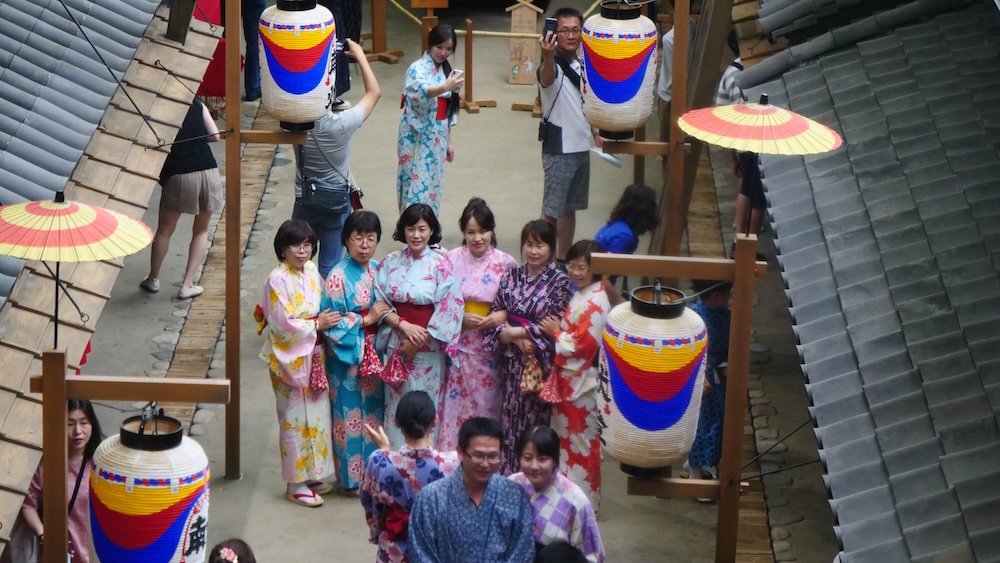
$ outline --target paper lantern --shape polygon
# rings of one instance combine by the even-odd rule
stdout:
[[[653,468],[667,466],[685,457],[690,450],[698,424],[707,349],[707,332],[704,322],[696,313],[684,306],[682,291],[644,286],[632,291],[631,302],[618,305],[609,314],[603,335],[600,356],[601,393],[599,399],[599,413],[603,428],[604,452],[624,464],[641,468]]]
[[[611,139],[626,139],[631,137],[635,129],[645,124],[652,112],[656,63],[657,30],[653,22],[641,14],[641,7],[624,5],[606,1],[598,15],[591,16],[583,25],[582,36],[584,77],[583,94],[583,112],[589,123],[600,130],[601,136]]]
[[[98,560],[103,563],[126,563],[140,561],[147,563],[203,563],[206,558],[210,471],[207,457],[198,442],[184,436],[180,422],[170,417],[156,416],[149,419],[134,416],[123,423],[119,434],[103,441],[94,455],[90,484],[90,501],[92,541]]]
[[[279,119],[281,127],[287,130],[300,131],[311,129],[314,121],[325,115],[330,102],[334,68],[333,56],[336,43],[335,24],[333,16],[327,8],[317,5],[315,0],[278,0],[277,4],[264,10],[259,21],[259,39],[261,86],[261,105],[273,116]]]

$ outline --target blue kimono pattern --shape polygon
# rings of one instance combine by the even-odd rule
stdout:
[[[438,214],[444,178],[444,170],[450,127],[455,123],[455,116],[449,116],[439,108],[446,107],[451,91],[435,97],[428,96],[428,90],[443,83],[446,78],[442,69],[437,66],[426,51],[422,58],[412,63],[405,74],[401,117],[399,126],[397,152],[398,156],[397,195],[400,213],[410,205],[416,203],[426,203]]]
[[[521,486],[496,474],[491,475],[483,499],[478,507],[470,500],[460,468],[453,475],[430,484],[418,495],[411,511],[409,530],[409,555],[411,560],[423,563],[465,562],[488,563],[524,563],[534,559],[533,512],[527,495]]]
[[[326,331],[326,369],[330,387],[330,398],[333,422],[333,445],[339,485],[350,490],[359,487],[363,472],[365,459],[376,449],[375,445],[363,431],[363,421],[376,426],[382,424],[384,412],[384,385],[378,377],[358,377],[358,367],[361,362],[364,341],[363,318],[362,311],[371,307],[375,301],[373,285],[377,263],[373,260],[364,268],[346,254],[330,273],[325,283],[320,309],[342,313],[341,321]]]
[[[722,434],[725,400],[725,378],[716,379],[716,368],[728,358],[728,351],[731,313],[728,307],[723,309],[710,309],[700,299],[692,308],[705,322],[708,335],[708,346],[706,372],[706,377],[712,384],[708,390],[703,392],[696,435],[689,454],[688,462],[693,467],[708,467],[717,466],[721,456]]]

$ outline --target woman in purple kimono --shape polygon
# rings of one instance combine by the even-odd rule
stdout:
[[[377,267],[375,285],[378,298],[391,304],[393,311],[383,319],[388,331],[385,347],[385,367],[382,376],[386,384],[385,422],[394,420],[397,405],[402,395],[411,390],[425,390],[439,406],[444,391],[445,379],[449,358],[453,362],[457,350],[456,345],[461,329],[464,304],[449,261],[441,254],[428,247],[441,241],[441,227],[430,206],[423,204],[413,204],[406,209],[398,220],[393,239],[407,244],[405,248],[387,255]],[[388,428],[388,434],[393,447],[400,447],[405,438],[397,428]]]
[[[443,400],[436,442],[439,450],[454,450],[457,445],[458,429],[465,420],[474,416],[482,416],[499,420],[501,415],[502,383],[497,370],[497,355],[485,349],[483,331],[497,327],[507,319],[504,311],[489,312],[498,291],[500,280],[506,272],[518,266],[512,256],[496,248],[494,215],[483,199],[471,198],[458,221],[464,236],[463,245],[445,254],[450,261],[465,304],[463,320],[463,330],[458,342],[458,362],[449,370],[448,383]]]
[[[501,446],[501,473],[507,476],[517,471],[518,459],[515,448],[525,428],[533,425],[549,423],[551,407],[539,398],[538,393],[541,389],[542,378],[551,371],[554,357],[553,339],[539,328],[539,323],[547,317],[562,318],[573,291],[569,277],[557,267],[553,260],[556,243],[555,226],[543,220],[535,220],[526,224],[521,233],[521,250],[524,264],[514,270],[508,271],[501,280],[496,299],[490,311],[507,311],[507,323],[485,332],[487,351],[499,353],[499,372],[503,378],[504,392],[502,421],[504,429],[504,442]]]
[[[405,445],[398,451],[390,451],[388,437],[382,428],[365,424],[366,431],[379,448],[368,458],[361,486],[360,497],[370,531],[370,541],[379,546],[376,562],[407,562],[408,526],[411,508],[418,493],[425,485],[452,474],[459,464],[456,451],[439,452],[431,448],[431,430],[435,423],[436,411],[431,397],[424,391],[411,391],[400,399],[394,423],[405,437]]]

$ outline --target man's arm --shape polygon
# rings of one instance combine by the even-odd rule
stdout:
[[[517,487],[520,494],[519,515],[511,532],[509,540],[509,550],[510,556],[506,561],[510,563],[529,563],[534,559],[535,548],[533,528],[534,524],[534,515],[527,495],[521,487]]]
[[[365,120],[369,117],[381,96],[381,90],[374,73],[361,46],[349,38],[345,40],[349,52],[352,57],[359,65],[362,77],[365,93],[362,98],[358,101],[357,105],[363,109]]]
[[[541,63],[538,69],[538,76],[540,85],[546,88],[551,87],[557,77],[555,61],[555,52],[557,45],[556,35],[554,33],[546,37],[547,36],[543,36],[538,40],[541,48]]]
[[[431,527],[435,519],[430,501],[426,491],[422,491],[423,494],[418,494],[412,507],[408,531],[408,545],[407,554],[410,560],[416,563],[442,563],[443,559],[436,553],[433,529]]]

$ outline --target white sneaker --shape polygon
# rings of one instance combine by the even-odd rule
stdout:
[[[139,285],[143,289],[148,292],[153,293],[159,292],[160,288],[160,284],[158,278],[151,278],[147,277],[147,278],[141,281]]]
[[[196,297],[200,295],[204,292],[204,288],[200,286],[195,285],[190,287],[186,287],[182,286],[178,293],[178,299],[190,299]]]

